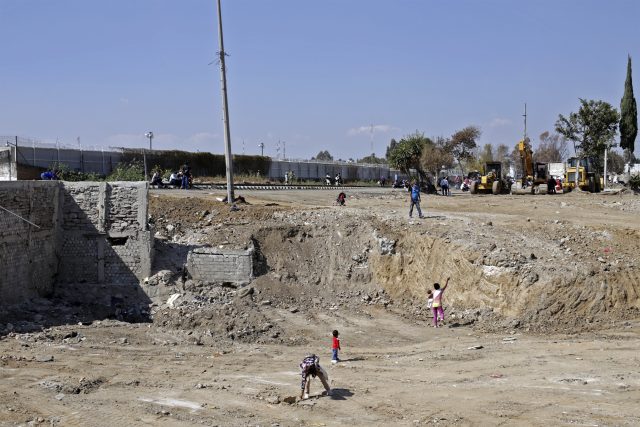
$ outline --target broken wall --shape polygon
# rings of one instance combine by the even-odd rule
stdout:
[[[148,210],[147,194],[148,188],[146,183],[115,182],[107,183],[102,182],[80,183],[65,182],[62,206],[61,267],[59,281],[63,283],[89,282],[94,283],[136,283],[150,274],[151,262],[152,238],[147,224]]]
[[[58,200],[60,188],[58,183],[49,181],[33,182],[19,181],[15,182],[3,182],[0,186],[0,302],[9,303],[18,302],[31,297],[51,294],[53,285],[57,271],[56,240],[58,225]]]
[[[151,270],[152,236],[148,226],[147,182],[109,182],[16,181],[0,183],[0,217],[0,301],[10,304],[19,302],[35,297],[48,295],[54,291],[76,291],[78,283],[137,285],[141,279],[149,275]],[[64,286],[72,283],[77,285],[73,287]]]
[[[0,181],[13,181],[17,179],[17,168],[15,152],[16,152],[15,147],[8,146],[10,147],[0,147]]]
[[[242,250],[238,250],[211,248],[196,248],[189,252],[187,260],[187,269],[192,278],[205,282],[228,282],[241,284],[250,282],[253,277],[253,267],[254,249]]]

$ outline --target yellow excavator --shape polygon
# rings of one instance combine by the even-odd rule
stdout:
[[[567,164],[565,178],[563,185],[563,191],[566,192],[570,191],[575,188],[576,182],[576,167],[578,172],[578,186],[581,190],[593,193],[600,192],[603,186],[603,180],[597,172],[592,158],[580,158],[573,157],[568,159]]]
[[[511,187],[511,194],[547,194],[548,164],[539,162],[533,163],[533,152],[528,137],[518,142],[517,147],[520,155],[522,176],[514,181]]]
[[[488,162],[483,166],[483,175],[477,174],[476,175],[475,179],[471,179],[470,188],[470,193],[473,194],[482,193],[498,195],[504,192],[508,192],[511,185],[503,176],[501,162]]]

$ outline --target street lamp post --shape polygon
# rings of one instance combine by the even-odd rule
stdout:
[[[145,135],[149,140],[149,150],[152,151],[152,142],[154,135],[152,131],[148,131],[150,132],[145,133]]]
[[[258,145],[259,148],[260,146],[261,152],[261,156],[264,156],[264,148],[265,144],[262,142],[261,141]]]

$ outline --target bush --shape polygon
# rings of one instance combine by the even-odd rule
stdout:
[[[57,178],[64,181],[102,181],[104,177],[99,174],[94,172],[86,173],[79,171],[71,169],[67,164],[54,162],[49,169],[56,171]]]
[[[640,192],[640,174],[630,175],[629,184],[630,188],[636,192]]]
[[[111,173],[107,178],[107,181],[145,181],[144,170],[144,166],[142,162],[135,160],[131,160],[133,161],[120,163]]]

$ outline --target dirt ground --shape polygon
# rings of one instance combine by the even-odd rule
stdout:
[[[105,319],[90,319],[80,306],[67,308],[45,301],[0,316],[0,425],[59,425],[104,426],[127,425],[311,426],[354,425],[540,425],[631,426],[640,424],[640,220],[640,198],[629,194],[597,195],[577,193],[552,196],[486,196],[455,193],[451,197],[423,196],[424,219],[408,219],[407,193],[389,189],[348,190],[347,207],[335,207],[336,190],[238,192],[250,202],[234,213],[214,199],[222,194],[206,191],[152,191],[149,211],[157,237],[155,274],[142,285],[151,297],[148,319],[132,324],[122,312]],[[258,254],[257,276],[248,287],[195,282],[182,269],[187,248],[205,244],[235,248],[254,245]],[[332,396],[321,396],[321,384],[314,379],[311,400],[292,400],[300,391],[299,362],[308,353],[317,353],[331,378]],[[446,328],[434,329],[425,306],[425,290],[451,276],[445,298]],[[339,329],[343,348],[339,365],[329,364],[332,329]],[[168,295],[180,295],[169,305]]]

